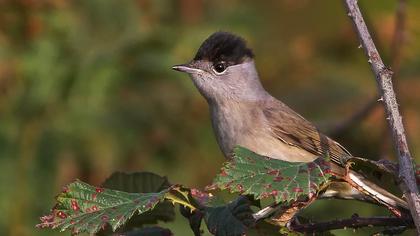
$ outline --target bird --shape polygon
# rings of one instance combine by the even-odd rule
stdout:
[[[343,178],[333,183],[322,193],[322,197],[329,198],[354,199],[384,205],[392,209],[408,209],[406,201],[389,192],[368,179],[364,174],[346,168],[345,161],[354,156],[340,144],[320,131],[316,126],[282,102],[271,95],[264,88],[259,77],[256,66],[253,51],[242,37],[229,32],[217,31],[209,36],[201,45],[192,60],[186,64],[174,65],[172,69],[189,74],[195,86],[208,103],[210,112],[212,126],[219,146],[227,160],[231,157],[233,150],[236,146],[242,146],[262,156],[290,162],[312,162],[318,158],[328,155],[331,169]],[[347,180],[344,176],[348,176]]]

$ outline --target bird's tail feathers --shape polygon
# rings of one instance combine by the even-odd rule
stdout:
[[[348,178],[356,185],[357,189],[366,194],[375,200],[379,203],[392,208],[401,208],[408,209],[408,205],[407,202],[391,193],[379,186],[369,180],[360,174],[354,171],[350,170],[348,174]]]

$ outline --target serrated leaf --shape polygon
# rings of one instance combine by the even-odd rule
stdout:
[[[101,186],[105,188],[133,193],[143,193],[158,192],[168,188],[171,186],[167,178],[150,172],[136,172],[132,173],[114,172]],[[146,224],[155,224],[159,221],[165,221],[163,222],[173,221],[175,216],[174,205],[168,201],[164,201],[157,204],[155,208],[142,214],[135,214],[121,227],[116,231],[120,233],[125,232],[130,232],[135,228],[139,228]],[[98,236],[111,235],[113,230],[109,227],[106,227],[105,230],[100,230],[97,234]]]
[[[138,172],[132,173],[114,172],[102,185],[102,187],[131,193],[144,193],[159,192],[170,187],[171,186],[167,178],[150,172]],[[165,222],[174,220],[175,215],[173,203],[166,201],[160,203],[152,210],[140,215],[134,215],[124,227],[126,229],[133,227],[139,227],[145,224],[155,224],[160,220]]]
[[[41,217],[41,223],[36,227],[47,228],[58,228],[62,231],[66,230],[70,230],[74,233],[88,232],[89,233],[95,233],[107,224],[111,225],[114,231],[137,212],[140,214],[148,211],[152,209],[160,202],[164,200],[171,188],[166,189],[156,193],[130,193],[102,188],[98,188],[85,183],[78,180],[68,185],[56,198],[57,203],[48,216]]]
[[[310,197],[315,194],[320,188],[331,177],[329,163],[321,157],[312,162],[306,163],[284,161],[261,156],[251,151],[241,147],[234,148],[234,155],[230,161],[225,162],[221,172],[214,180],[212,185],[208,189],[216,189],[214,188],[225,189],[242,194],[249,194],[254,195],[257,200],[271,196],[275,198],[276,203],[294,200],[301,196],[306,196]]]
[[[252,217],[253,212],[250,207],[250,201],[246,197],[242,196],[237,199],[225,205],[210,207],[206,207],[204,210],[204,218],[206,222],[208,228],[211,233],[215,235],[222,236],[239,236],[244,235],[249,227],[254,226],[255,222],[253,215]]]
[[[182,215],[186,217],[190,222],[190,226],[195,234],[193,235],[200,235],[200,227],[202,218],[204,217],[209,231],[217,235],[240,235],[256,222],[253,217],[253,212],[250,207],[256,204],[252,196],[241,196],[234,201],[227,203],[221,197],[213,195],[213,194],[201,191],[197,189],[191,189],[191,195],[201,207],[199,211],[194,211],[192,212],[184,208],[180,208]]]
[[[192,188],[190,191],[192,197],[200,204],[204,206],[208,206],[212,204],[215,200],[220,200],[220,199],[210,193],[206,192],[204,192],[198,189]]]

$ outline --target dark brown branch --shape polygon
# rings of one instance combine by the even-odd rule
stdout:
[[[363,217],[359,217],[358,215],[354,215],[348,219],[342,219],[325,222],[315,223],[301,224],[294,222],[289,226],[290,229],[296,231],[303,233],[316,233],[323,232],[331,230],[349,228],[354,228],[354,229],[371,226],[383,227],[385,226],[389,227],[406,226],[412,228],[414,227],[413,221],[409,218],[383,217],[371,217],[367,218]]]
[[[394,144],[399,158],[399,170],[400,186],[406,198],[417,229],[417,233],[420,234],[420,198],[414,174],[413,164],[413,160],[409,151],[401,116],[398,107],[395,94],[392,83],[392,71],[385,66],[370,35],[359,8],[356,0],[343,0],[348,11],[348,15],[352,21],[357,32],[372,69],[375,75],[379,91],[383,101],[388,123],[393,135]]]

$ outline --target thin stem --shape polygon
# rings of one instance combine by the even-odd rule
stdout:
[[[389,68],[385,67],[367,28],[359,8],[356,0],[345,0],[344,2],[348,11],[348,15],[352,21],[355,29],[360,39],[365,53],[368,58],[372,70],[375,75],[382,101],[384,105],[389,127],[392,132],[394,144],[399,158],[399,170],[400,186],[406,198],[417,229],[417,233],[420,234],[420,197],[415,178],[413,166],[413,159],[408,148],[405,132],[392,83],[392,77],[393,73]]]
[[[190,208],[191,211],[193,211],[197,209],[197,208],[185,200],[184,200],[173,194],[169,192],[165,197],[165,199],[170,200],[173,204],[176,203],[177,203],[183,206]]]

